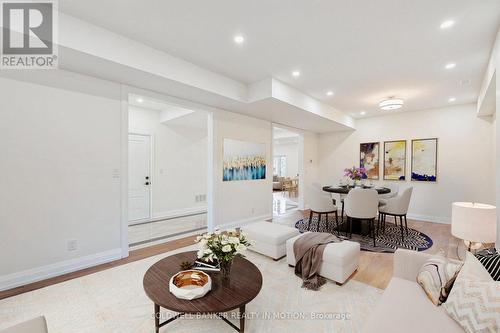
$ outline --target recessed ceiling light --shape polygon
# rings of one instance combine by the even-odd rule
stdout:
[[[401,108],[404,104],[404,101],[401,99],[394,98],[390,98],[380,102],[379,105],[380,109],[385,110],[393,110]]]
[[[142,98],[138,98],[135,100],[139,103],[143,103],[144,100]]]
[[[366,114],[366,112],[365,111],[361,111],[360,114],[361,116],[362,114],[362,116]]]
[[[440,26],[441,29],[446,29],[452,27],[455,23],[455,21],[453,20],[447,20],[443,22],[442,22]]]
[[[296,71],[298,70],[292,72],[292,74],[293,77],[299,77],[301,73],[299,72],[301,71]]]
[[[236,35],[234,38],[234,42],[237,44],[242,44],[245,40],[245,38],[241,35]]]
[[[445,68],[448,69],[452,69],[456,67],[456,64],[454,63],[449,63],[445,65]]]
[[[333,96],[334,95],[333,91],[327,91],[326,94],[328,96]]]
[[[447,100],[450,102],[455,102],[456,100],[456,98],[455,97],[451,97]]]

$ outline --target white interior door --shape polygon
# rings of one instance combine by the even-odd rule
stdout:
[[[128,163],[129,176],[128,180],[129,194],[128,203],[129,217],[129,221],[141,220],[150,218],[151,182],[151,137],[147,135],[129,134],[128,158],[129,164]]]

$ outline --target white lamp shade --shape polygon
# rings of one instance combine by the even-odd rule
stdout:
[[[451,233],[456,237],[468,241],[482,243],[494,243],[496,239],[497,224],[496,217],[496,207],[491,205],[467,202],[456,202],[452,204],[452,224]]]

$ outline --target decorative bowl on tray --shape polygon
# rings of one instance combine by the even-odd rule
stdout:
[[[195,270],[188,270],[184,271],[181,271],[176,274],[170,279],[169,286],[169,291],[175,296],[180,299],[191,300],[205,296],[211,289],[212,283],[211,279],[209,275],[201,271]]]

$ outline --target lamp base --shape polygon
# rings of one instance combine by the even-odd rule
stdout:
[[[469,252],[473,252],[470,250],[474,250],[474,252],[478,249],[482,247],[482,243],[478,242],[473,242],[465,240],[463,241],[466,247]]]

